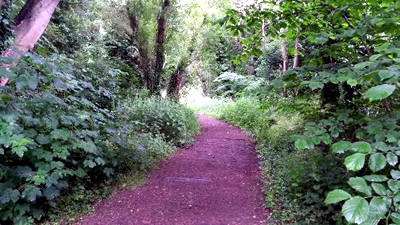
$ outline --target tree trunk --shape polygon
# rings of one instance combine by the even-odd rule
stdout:
[[[282,73],[288,70],[289,66],[289,58],[288,53],[287,44],[286,40],[282,40],[281,47],[281,52],[283,61],[282,64]]]
[[[173,100],[178,101],[180,96],[180,91],[182,87],[185,69],[187,62],[183,61],[178,65],[178,66],[172,75],[171,74],[170,80],[168,85],[167,94],[168,97]]]
[[[50,21],[52,15],[60,0],[28,0],[28,1],[20,12],[17,16],[15,22],[16,22],[15,33],[15,43],[18,50],[23,51],[28,51],[32,49],[44,32],[47,26]]]
[[[150,92],[152,83],[151,77],[150,62],[147,49],[146,50],[146,46],[141,39],[139,33],[139,24],[136,16],[129,13],[129,8],[128,10],[130,22],[130,26],[132,30],[133,35],[132,39],[137,42],[137,45],[139,53],[139,61],[138,65],[140,74],[144,85]]]
[[[300,67],[300,54],[299,50],[300,44],[299,38],[296,38],[295,40],[294,51],[294,55],[293,68],[297,68]]]
[[[5,51],[2,55],[4,57],[9,57],[11,56],[16,58],[16,61],[10,65],[2,65],[2,67],[7,69],[11,66],[16,66],[21,56],[18,52],[26,52],[32,50],[34,46],[41,37],[50,21],[52,15],[60,0],[28,0],[24,6],[15,19],[15,39],[13,47]],[[8,82],[8,78],[1,78],[0,82],[0,86],[4,86]]]
[[[160,94],[160,82],[163,69],[164,61],[165,61],[164,50],[165,34],[167,23],[167,16],[170,5],[170,0],[164,0],[162,4],[162,8],[157,21],[157,32],[156,36],[155,55],[154,66],[153,81],[151,91],[150,89],[151,94]]]

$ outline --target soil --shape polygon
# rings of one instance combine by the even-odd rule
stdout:
[[[148,177],[148,182],[143,186],[136,188],[121,190],[108,199],[95,205],[95,214],[82,217],[77,224],[99,225],[118,224],[124,225],[137,224],[172,225],[252,225],[265,224],[269,213],[263,207],[263,197],[259,166],[255,149],[250,137],[237,128],[228,124],[206,116],[198,116],[201,124],[201,134],[196,137],[194,145],[180,151],[158,166]]]

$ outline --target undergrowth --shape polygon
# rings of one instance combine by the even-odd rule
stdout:
[[[316,100],[299,99],[295,101],[284,98],[277,98],[272,96],[263,101],[251,97],[241,98],[234,102],[227,100],[213,101],[217,104],[206,104],[201,107],[196,107],[197,113],[210,115],[231,123],[250,132],[258,143],[258,152],[262,160],[265,205],[272,213],[269,219],[269,224],[331,224],[335,222],[341,223],[339,214],[340,210],[331,206],[327,207],[323,202],[327,193],[331,188],[345,183],[346,171],[337,167],[341,159],[331,153],[314,150],[306,150],[300,151],[295,149],[291,135],[302,133],[305,122],[315,119],[315,114],[307,113],[313,111]],[[299,113],[294,107],[302,108],[303,113]],[[331,216],[333,220],[326,221]]]
[[[119,182],[123,183],[121,176],[133,175],[131,181],[125,183],[136,182],[136,178],[153,167],[157,161],[164,159],[173,152],[175,145],[189,142],[199,129],[198,122],[192,111],[181,105],[159,98],[152,98],[145,100],[138,98],[129,99],[121,105],[113,89],[99,88],[91,83],[91,77],[95,72],[85,75],[81,69],[71,64],[71,60],[65,57],[55,56],[51,59],[45,58],[35,54],[27,54],[18,65],[10,70],[0,69],[0,73],[6,75],[10,78],[8,85],[0,88],[0,214],[1,224],[31,224],[43,221],[61,220],[74,214],[87,212],[93,202],[108,195]]]

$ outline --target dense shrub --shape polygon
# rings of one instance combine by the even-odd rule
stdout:
[[[126,103],[128,110],[129,117],[138,122],[139,130],[142,132],[147,132],[161,135],[167,141],[179,144],[184,144],[190,142],[192,137],[199,131],[199,125],[196,118],[193,113],[193,111],[188,108],[177,103],[173,102],[157,97],[140,99]]]
[[[155,99],[149,100],[158,107],[151,116],[169,117],[175,122],[174,127],[162,126],[160,130],[145,130],[148,132],[138,132],[141,123],[127,116],[123,108],[115,108],[116,98],[113,90],[93,85],[95,79],[89,71],[72,66],[71,60],[59,55],[55,55],[47,59],[28,53],[20,62],[18,66],[8,70],[0,69],[0,75],[10,77],[9,85],[0,88],[0,216],[1,224],[29,224],[35,221],[48,218],[50,211],[56,212],[62,196],[67,193],[71,199],[82,195],[70,193],[74,190],[79,192],[101,186],[108,187],[115,179],[116,175],[131,170],[138,171],[150,168],[156,160],[161,159],[173,151],[171,145],[158,135],[162,134],[177,140],[187,140],[197,131],[198,125],[196,119],[191,111],[181,107],[177,104],[164,101],[158,104]],[[174,132],[173,128],[177,128],[179,132]],[[153,121],[147,121],[150,125]]]

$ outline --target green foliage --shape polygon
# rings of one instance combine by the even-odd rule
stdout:
[[[279,224],[283,222],[294,223],[312,223],[329,224],[340,220],[337,215],[341,210],[334,206],[325,206],[324,201],[326,196],[332,187],[339,187],[346,184],[346,170],[336,168],[340,161],[335,155],[329,152],[309,151],[296,151],[289,134],[300,133],[304,122],[304,116],[297,114],[295,109],[301,107],[308,112],[313,110],[313,101],[305,104],[301,101],[292,102],[290,98],[285,98],[271,95],[269,99],[259,100],[255,98],[240,98],[235,102],[217,103],[217,115],[222,119],[232,123],[251,132],[259,143],[259,150],[263,163],[266,202],[266,206],[273,211],[269,222]],[[335,219],[327,219],[330,215]],[[344,198],[336,197],[337,201]]]
[[[151,168],[157,160],[164,158],[174,150],[158,133],[177,140],[187,140],[197,132],[198,124],[192,112],[174,103],[169,103],[164,100],[161,104],[157,104],[155,98],[148,101],[160,107],[168,107],[163,114],[155,110],[153,116],[170,116],[175,126],[181,133],[168,130],[149,129],[147,133],[139,132],[141,123],[134,118],[125,116],[123,107],[115,108],[116,99],[115,90],[107,89],[103,86],[95,86],[93,78],[95,70],[88,70],[73,66],[74,61],[59,55],[44,58],[34,54],[26,54],[17,66],[7,70],[1,69],[1,75],[10,78],[9,85],[1,87],[0,118],[0,212],[1,220],[5,223],[25,224],[48,218],[50,210],[56,213],[59,205],[63,205],[59,199],[70,190],[75,190],[78,184],[85,189],[92,189],[105,184],[114,182],[117,174],[129,171],[142,171]],[[73,193],[70,198],[79,197]],[[161,129],[173,129],[166,126]]]
[[[140,99],[126,103],[129,116],[138,123],[139,130],[143,132],[148,132],[161,135],[167,141],[179,144],[184,144],[190,142],[192,137],[199,131],[199,125],[196,118],[191,110],[179,104],[157,97],[150,97],[152,98]]]
[[[249,86],[257,81],[254,78],[250,77],[243,76],[235,73],[229,72],[224,72],[213,81],[213,94],[217,96],[225,97],[229,97],[233,98],[242,92]]]
[[[11,8],[13,5],[11,1],[7,0],[6,0],[0,8],[0,52],[2,52],[6,50],[9,44],[9,40],[11,39],[12,35],[12,28],[14,23],[13,20],[13,14]]]
[[[262,1],[262,7],[251,6],[243,10],[230,10],[220,22],[229,28],[234,35],[238,36],[245,50],[242,59],[247,59],[257,55],[256,51],[261,48],[262,42],[248,42],[239,37],[249,35],[250,40],[260,37],[260,24],[266,24],[265,30],[269,38],[283,38],[289,43],[293,43],[297,37],[301,43],[302,67],[286,71],[283,77],[279,77],[272,81],[271,89],[298,98],[299,94],[311,97],[319,96],[322,103],[316,113],[317,117],[312,122],[305,124],[303,134],[293,136],[295,147],[300,151],[318,151],[326,153],[330,150],[338,155],[335,162],[343,161],[345,167],[332,166],[331,171],[346,168],[349,173],[337,179],[347,179],[348,174],[355,177],[350,178],[348,184],[334,185],[329,188],[336,189],[328,195],[326,202],[342,207],[342,214],[347,222],[359,224],[397,223],[398,203],[395,197],[399,191],[393,186],[397,181],[399,125],[399,43],[398,39],[399,25],[398,5],[396,1],[329,1],[282,1],[278,2]],[[339,190],[347,191],[348,188],[353,188],[355,192],[349,191],[350,197]],[[288,44],[290,54],[294,54],[294,45]],[[335,202],[340,199],[346,202],[342,205]],[[325,171],[323,176],[328,176],[329,172]]]
[[[279,70],[281,65],[282,59],[280,52],[280,48],[279,41],[274,41],[270,43],[268,43],[263,45],[262,50],[263,54],[257,59],[256,64],[256,76],[258,77],[267,78],[267,80],[274,80],[277,76],[276,71],[278,71]]]

